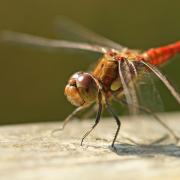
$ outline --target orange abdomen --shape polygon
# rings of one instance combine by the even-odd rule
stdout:
[[[180,41],[178,41],[178,42],[168,45],[157,48],[150,49],[145,52],[145,54],[144,52],[145,59],[146,57],[149,62],[150,63],[154,65],[158,65],[162,64],[170,59],[170,58],[178,53],[180,53]]]

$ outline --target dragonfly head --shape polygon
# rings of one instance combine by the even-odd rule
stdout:
[[[72,104],[76,106],[82,106],[82,105],[90,103],[96,100],[98,92],[98,89],[95,81],[91,74],[83,72],[78,72],[74,74],[70,77],[70,78],[67,85],[66,84],[65,90],[64,92],[67,98],[71,103]]]

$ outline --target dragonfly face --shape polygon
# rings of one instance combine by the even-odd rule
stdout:
[[[88,104],[96,100],[98,92],[98,89],[95,80],[92,76],[91,74],[83,72],[78,72],[71,76],[68,82],[68,83],[65,88],[65,94],[67,98],[71,103],[72,104],[76,106],[81,106],[85,104]]]

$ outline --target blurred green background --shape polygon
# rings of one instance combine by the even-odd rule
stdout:
[[[9,0],[4,1],[0,0],[0,30],[6,29],[33,34],[50,38],[57,38],[56,28],[53,24],[54,19],[60,15],[66,16],[75,21],[100,34],[129,47],[136,48],[145,49],[158,46],[180,40],[180,0],[148,0],[150,1],[140,0],[135,1],[129,0],[120,0],[116,1],[102,0],[78,0],[74,1],[66,0]],[[81,70],[86,70],[90,63],[94,62],[98,57],[96,53],[73,51],[63,51],[51,53],[14,46],[9,46],[4,44],[0,44],[0,120],[1,124],[9,123],[30,122],[62,120],[75,108],[66,100],[63,91],[66,83],[70,75],[75,72]],[[163,71],[175,85],[178,90],[180,90],[180,56],[175,56],[172,61],[162,68]],[[175,111],[179,110],[179,106],[163,85],[159,84],[157,86],[160,90],[161,95],[165,105],[165,111]]]

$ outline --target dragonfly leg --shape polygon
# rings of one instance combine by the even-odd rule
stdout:
[[[154,119],[164,127],[174,139],[176,144],[180,141],[180,139],[169,126],[158,117],[154,112],[147,108],[139,105],[135,105],[139,110],[148,114],[154,117]],[[119,101],[114,98],[115,101],[119,103],[121,103],[125,105],[127,105],[127,102],[123,100]],[[162,141],[163,141],[167,138],[162,138]],[[159,140],[157,140],[158,143],[162,142]],[[155,144],[154,142],[153,144]]]
[[[99,92],[98,97],[98,101],[99,107],[98,105],[98,110],[95,121],[94,125],[90,128],[90,130],[86,132],[81,141],[81,147],[83,144],[84,139],[88,136],[97,125],[99,123],[102,111],[102,101],[101,103],[102,95],[100,91]]]
[[[123,139],[125,139],[134,144],[138,146],[145,146],[143,145],[148,146],[152,146],[160,143],[167,139],[169,136],[170,135],[166,134],[161,137],[154,140],[153,141],[146,144],[143,144],[139,143],[128,137],[123,135],[121,135]]]
[[[87,119],[91,118],[95,113],[96,115],[96,113],[98,110],[98,106],[99,105],[95,104],[90,108],[91,109],[87,111],[89,112],[87,112],[80,117],[83,119]]]
[[[164,122],[153,112],[149,109],[141,106],[139,106],[139,110],[146,112],[148,114],[152,115],[157,122],[163,126],[174,139],[176,144],[178,143],[180,139],[168,125]],[[163,142],[166,138],[163,138],[165,139],[162,139]],[[157,141],[160,142],[162,141]]]
[[[107,101],[106,100],[106,105],[107,109],[112,116],[113,116],[116,121],[118,127],[117,128],[113,141],[111,146],[112,146],[113,149],[114,147],[114,145],[116,140],[119,133],[120,127],[121,127],[121,123],[117,115],[113,110]]]
[[[76,114],[85,109],[90,106],[88,105],[84,106],[81,106],[77,108],[65,119],[61,128],[55,129],[52,131],[52,135],[58,131],[62,131],[69,122]]]

